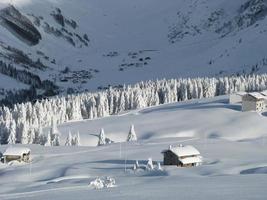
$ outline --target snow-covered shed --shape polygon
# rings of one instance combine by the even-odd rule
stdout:
[[[3,159],[5,163],[16,160],[16,161],[23,162],[29,162],[30,160],[30,156],[31,150],[29,148],[21,147],[10,147],[6,149],[6,150],[3,154]]]
[[[189,145],[187,146],[180,145],[176,147],[171,147],[167,150],[162,151],[162,152],[164,156],[164,162],[163,160],[164,165],[176,165],[180,167],[191,167],[200,165],[202,162],[202,157],[200,156],[200,152],[194,147]]]
[[[262,94],[258,92],[250,92],[252,93],[248,93],[242,97],[242,110],[243,112],[250,111],[255,111],[259,112],[264,110],[266,106],[265,103],[265,102],[267,99],[267,97]]]
[[[238,92],[236,93],[230,94],[229,99],[229,103],[232,104],[241,103],[242,101],[242,97],[246,94],[248,93],[244,92]]]

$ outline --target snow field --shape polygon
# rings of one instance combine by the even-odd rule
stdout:
[[[80,132],[81,142],[84,146],[73,146],[45,147],[37,145],[25,145],[31,149],[33,161],[31,165],[13,166],[0,166],[0,199],[45,199],[49,198],[62,199],[73,199],[79,195],[79,199],[106,199],[161,199],[167,196],[173,198],[179,196],[188,199],[220,199],[224,198],[231,199],[265,199],[266,193],[265,186],[267,182],[266,175],[267,161],[266,157],[267,147],[265,131],[266,117],[253,112],[243,113],[226,103],[226,97],[217,97],[217,98],[164,105],[151,108],[128,112],[121,116],[112,116],[96,120],[78,121],[68,123],[58,126],[63,138],[67,136],[69,130]],[[146,166],[149,158],[152,158],[154,166],[163,159],[161,151],[169,147],[169,145],[175,146],[181,144],[192,145],[198,149],[203,157],[203,165],[193,168],[178,168],[174,166],[162,166],[163,171],[132,171],[137,159],[141,168]],[[88,186],[93,180],[111,177],[115,179],[117,187],[95,190]],[[99,127],[104,127],[106,136],[113,139],[116,143],[96,147],[98,138],[89,134],[95,131],[99,132]],[[126,143],[127,136],[131,124],[135,124],[135,131],[138,141]],[[120,143],[114,139],[117,131],[124,134],[120,136]],[[0,146],[0,151],[4,151],[7,146]],[[257,128],[248,128],[253,123]],[[94,137],[97,141],[91,141]]]

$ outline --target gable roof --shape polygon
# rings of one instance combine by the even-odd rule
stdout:
[[[200,155],[200,153],[195,147],[188,145],[187,146],[183,146],[171,147],[170,149],[163,151],[163,153],[169,151],[173,152],[173,153],[179,157],[188,156]]]
[[[239,92],[238,92],[230,94],[231,95],[236,95],[241,97],[249,93],[245,92],[241,92],[243,91]]]
[[[265,90],[259,93],[263,94],[262,95],[266,97],[267,95],[267,90]]]
[[[253,92],[246,94],[252,97],[257,100],[266,99],[266,98],[267,97],[262,94],[258,92]]]
[[[29,148],[19,147],[10,147],[6,149],[6,151],[2,154],[5,156],[11,156],[9,155],[17,156],[21,156],[21,155],[30,153],[30,149]]]

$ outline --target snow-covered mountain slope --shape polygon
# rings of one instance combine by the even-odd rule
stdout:
[[[61,134],[61,141],[63,145],[70,129],[74,133],[80,131],[81,144],[92,146],[68,147],[63,146],[55,147],[46,147],[35,145],[26,145],[32,149],[33,162],[29,165],[6,165],[0,164],[0,199],[36,199],[40,200],[53,199],[110,199],[162,199],[167,197],[174,199],[217,199],[266,199],[267,146],[266,141],[266,116],[251,112],[246,113],[240,112],[239,105],[230,105],[226,103],[226,97],[218,97],[213,99],[171,104],[145,109],[133,111],[117,116],[108,117],[100,119],[67,123],[59,127]],[[181,143],[185,145],[189,144],[195,146],[201,153],[204,162],[202,166],[191,168],[182,168],[162,166],[164,171],[147,171],[143,170],[133,171],[133,165],[137,159],[143,169],[145,166],[148,158],[152,158],[155,162],[162,162],[162,156],[161,151],[167,148]],[[112,176],[116,181],[116,187],[96,190],[88,186],[96,177]],[[106,135],[117,143],[96,147],[97,141],[92,134],[99,133],[100,128],[104,128]],[[130,126],[130,122],[134,124],[138,142],[129,143],[125,142]],[[0,146],[0,151],[4,151],[8,146]]]
[[[240,73],[267,72],[266,63],[266,22],[267,6],[265,0],[238,0],[234,1],[226,0],[170,0],[166,1],[154,0],[141,1],[119,0],[108,1],[79,0],[75,1],[67,0],[4,0],[0,7],[4,9],[11,8],[8,18],[11,23],[7,24],[5,15],[1,14],[0,21],[1,25],[0,34],[0,59],[18,69],[30,71],[34,75],[38,75],[43,81],[48,79],[60,87],[60,91],[66,91],[68,87],[80,91],[86,89],[94,90],[99,88],[150,79],[196,76],[212,76],[222,74],[233,74]],[[47,82],[33,85],[42,90],[47,87]],[[35,35],[34,40],[29,42],[29,29]],[[23,16],[24,22],[19,20],[14,13],[18,12],[17,16]],[[14,7],[8,6],[10,2]],[[9,84],[15,86],[15,82]]]

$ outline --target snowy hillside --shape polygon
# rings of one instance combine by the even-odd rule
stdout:
[[[120,0],[108,1],[78,0],[74,2],[70,0],[3,0],[0,5],[0,59],[1,73],[10,76],[13,80],[9,80],[10,85],[15,88],[17,84],[16,79],[21,83],[27,84],[23,88],[27,89],[30,85],[38,89],[37,94],[46,91],[46,96],[65,91],[71,92],[89,89],[105,88],[109,85],[117,86],[148,79],[223,75],[227,74],[256,73],[267,72],[266,63],[266,26],[267,2],[255,0],[188,0],[184,1],[171,0],[167,1],[153,0],[142,1]],[[9,64],[8,68],[2,67]],[[5,79],[0,78],[2,83]]]
[[[20,165],[14,163],[8,166],[0,163],[0,199],[25,199],[29,200],[64,199],[69,200],[77,198],[82,199],[162,199],[168,197],[174,199],[216,199],[243,200],[250,199],[265,200],[266,196],[267,149],[266,140],[266,114],[259,114],[254,112],[240,113],[240,105],[228,105],[226,95],[212,99],[171,104],[132,111],[116,116],[108,117],[96,120],[79,121],[64,124],[59,127],[61,134],[61,142],[63,146],[70,130],[74,134],[80,131],[80,140],[83,146],[75,147],[64,146],[54,147],[46,147],[35,145],[27,145],[32,151],[32,164]],[[198,149],[203,157],[203,165],[195,168],[180,168],[162,165],[162,170],[145,170],[148,158],[152,158],[155,166],[163,159],[161,151],[167,149],[170,145],[175,146],[180,144],[191,144]],[[96,189],[88,184],[98,178],[104,180],[106,176],[116,180],[115,186],[111,188]],[[96,147],[97,139],[93,134],[98,134],[101,128],[104,128],[106,136],[116,142],[112,144]],[[138,142],[125,143],[131,124],[134,124]],[[139,168],[133,172],[133,166],[137,159],[139,163]],[[7,146],[0,146],[0,151],[4,152]]]

